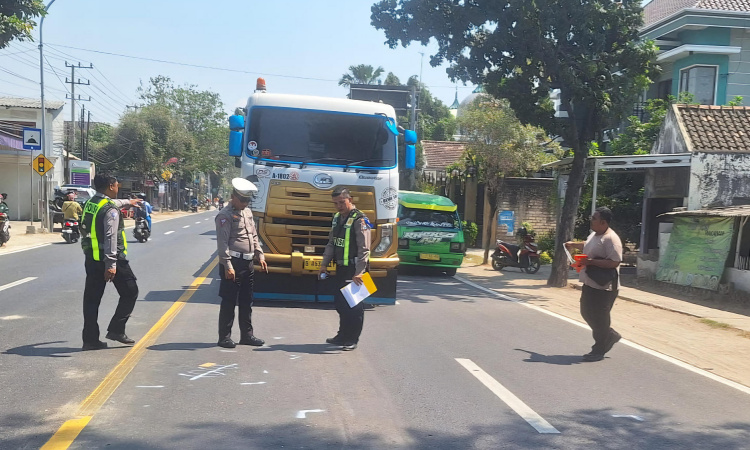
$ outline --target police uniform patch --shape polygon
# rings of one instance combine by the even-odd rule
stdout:
[[[224,225],[227,221],[227,219],[225,218],[221,218],[220,221],[221,225]]]
[[[119,214],[119,213],[116,209],[112,209],[109,213],[109,214],[111,218],[117,218]]]
[[[353,217],[350,217],[347,221],[345,225],[346,226],[350,228],[353,223],[354,219]]]

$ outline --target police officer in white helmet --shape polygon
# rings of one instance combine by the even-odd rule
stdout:
[[[219,317],[219,338],[218,345],[225,348],[233,348],[237,345],[231,338],[231,330],[233,325],[235,305],[239,306],[238,324],[240,329],[239,345],[262,346],[265,342],[254,335],[251,319],[253,299],[253,284],[254,266],[257,262],[263,270],[268,271],[263,252],[259,244],[257,232],[251,211],[248,205],[257,188],[254,184],[243,178],[234,178],[232,182],[233,190],[230,201],[217,215],[215,219],[221,282],[219,296],[222,298]]]

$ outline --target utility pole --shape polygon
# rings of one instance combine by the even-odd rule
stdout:
[[[91,111],[89,109],[88,114],[88,119],[86,125],[86,130],[85,149],[82,155],[82,160],[87,161],[89,160],[89,132],[91,115]]]
[[[71,124],[69,138],[69,143],[65,157],[64,179],[66,183],[70,183],[69,170],[69,156],[75,146],[75,104],[76,100],[75,93],[75,85],[90,85],[90,81],[82,82],[80,78],[76,81],[75,76],[75,68],[86,69],[93,69],[93,65],[89,63],[89,66],[82,66],[79,61],[77,65],[69,64],[66,60],[65,66],[71,68],[71,79],[68,81],[66,76],[66,83],[71,84],[71,96],[66,98],[71,99]],[[81,99],[79,94],[78,100],[83,101],[90,101],[91,97],[87,100]]]
[[[82,105],[82,107],[80,117],[80,125],[81,147],[81,158],[83,161],[83,157],[85,150],[84,130],[85,118],[85,105]]]

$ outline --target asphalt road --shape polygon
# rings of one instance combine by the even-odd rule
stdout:
[[[348,448],[750,448],[750,396],[630,347],[618,345],[603,362],[580,363],[580,355],[589,351],[591,332],[559,319],[491,295],[453,278],[413,274],[400,277],[397,305],[368,308],[359,349],[345,353],[323,342],[336,332],[337,315],[329,305],[262,304],[254,307],[255,334],[267,341],[263,348],[239,347],[232,351],[215,347],[218,310],[218,277],[215,267],[203,282],[195,281],[214,261],[213,213],[202,213],[155,224],[154,240],[145,244],[131,243],[130,254],[141,292],[127,331],[130,336],[150,343],[139,352],[121,346],[98,352],[80,352],[83,258],[79,245],[57,245],[0,256],[0,448],[38,448],[84,409],[91,417],[69,448],[148,449],[195,448]],[[108,286],[100,312],[100,326],[104,331],[116,304],[116,291]],[[94,392],[106,376],[111,395]],[[130,365],[133,371],[123,374],[117,370]],[[158,322],[166,312],[172,323]],[[7,287],[30,276],[37,279]]]

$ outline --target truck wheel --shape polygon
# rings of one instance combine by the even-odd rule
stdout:
[[[457,269],[458,268],[449,268],[445,270],[445,272],[448,276],[452,276],[456,275]]]

